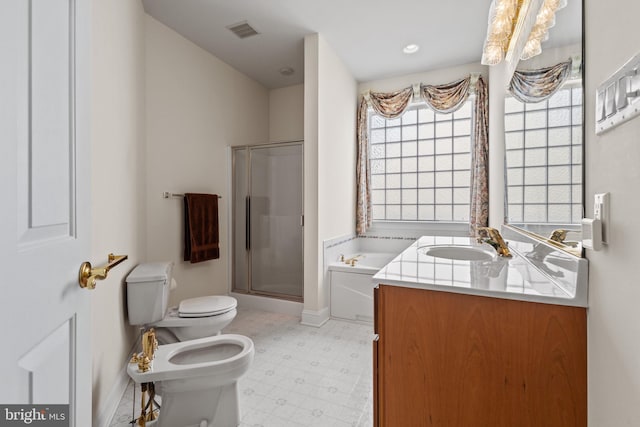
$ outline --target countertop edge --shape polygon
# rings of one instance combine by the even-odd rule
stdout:
[[[434,284],[411,282],[373,278],[374,286],[385,285],[427,290],[485,297],[526,302],[549,304],[575,307],[588,308],[587,303],[579,298],[560,298],[527,294],[518,294],[503,292],[499,292],[481,289],[471,288],[459,288],[451,286],[446,286]]]

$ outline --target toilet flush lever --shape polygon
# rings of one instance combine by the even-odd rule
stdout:
[[[104,266],[93,268],[88,261],[81,264],[78,276],[79,286],[82,288],[86,288],[91,290],[95,289],[96,284],[96,280],[102,280],[106,278],[110,269],[125,261],[128,257],[128,255],[115,255],[112,253],[108,255],[108,264]]]

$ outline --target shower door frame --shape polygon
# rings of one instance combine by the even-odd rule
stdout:
[[[304,140],[302,140],[272,143],[231,146],[231,160],[232,164],[231,173],[231,196],[232,213],[231,236],[231,292],[240,293],[248,295],[261,296],[297,302],[304,302],[304,256],[302,261],[303,275],[302,290],[303,295],[301,297],[277,293],[273,293],[253,290],[251,286],[252,282],[252,253],[251,249],[247,250],[247,291],[234,288],[236,269],[235,244],[236,244],[236,196],[235,191],[236,159],[234,154],[236,150],[245,150],[248,154],[245,161],[247,170],[246,178],[247,182],[247,197],[251,199],[251,182],[252,177],[251,172],[251,159],[252,149],[257,149],[274,148],[299,145],[302,151],[301,156],[302,175],[301,178],[303,182],[302,189],[302,193],[301,216],[300,220],[302,229],[301,244],[300,249],[304,255]],[[247,224],[247,218],[250,213],[246,211],[246,202],[245,204],[245,231],[250,227]]]

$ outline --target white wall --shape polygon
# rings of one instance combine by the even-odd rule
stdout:
[[[304,139],[304,84],[300,84],[281,88],[273,89],[269,92],[269,142],[281,142],[300,141]]]
[[[229,66],[148,15],[146,21],[146,93],[147,169],[146,181],[147,197],[147,247],[149,260],[166,260],[175,262],[174,275],[180,287],[171,296],[172,304],[184,298],[213,294],[228,293],[228,266],[230,253],[227,233],[229,220],[227,208],[232,196],[227,193],[229,174],[227,146],[263,143],[269,138],[269,93],[264,87]],[[177,193],[192,192],[205,192],[223,195],[219,207],[220,245],[220,259],[193,264],[183,261],[183,208],[181,199],[162,199],[163,190]]]
[[[366,82],[361,82],[358,87],[358,92],[362,93],[368,90],[379,92],[389,92],[403,89],[414,84],[421,83],[435,85],[449,83],[466,77],[471,73],[480,73],[486,78],[489,68],[478,63],[471,63],[457,66],[417,73]]]
[[[305,97],[304,101],[305,119],[304,127],[305,153],[305,312],[319,312],[328,308],[328,295],[323,283],[322,242],[326,239],[352,233],[355,229],[355,183],[357,83],[338,56],[320,35],[315,34],[305,37]]]
[[[111,271],[107,279],[99,282],[97,288],[91,292],[92,310],[93,414],[94,420],[108,411],[109,399],[119,401],[118,388],[124,377],[123,371],[136,331],[128,325],[126,314],[124,278],[135,265],[146,258],[144,184],[146,163],[144,149],[145,134],[144,117],[144,13],[140,2],[128,0],[94,0],[92,6],[92,136],[91,190],[92,194],[92,250],[88,260],[97,265],[107,262],[107,253],[128,254],[130,259]],[[110,395],[111,390],[116,390],[116,395]]]
[[[594,129],[595,93],[596,87],[640,50],[640,45],[634,30],[640,11],[640,3],[635,1],[615,0],[604,2],[597,0],[585,0],[586,50],[585,54],[586,90],[586,216],[593,216],[593,194],[601,192],[611,192],[611,216],[610,243],[600,252],[586,251],[589,262],[589,312],[588,333],[589,425],[593,427],[640,426],[640,313],[638,306],[640,299],[640,265],[638,261],[640,234],[638,219],[640,215],[640,119],[635,119],[600,135],[596,135]]]

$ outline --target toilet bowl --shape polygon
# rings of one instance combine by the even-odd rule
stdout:
[[[151,370],[147,372],[140,372],[136,364],[128,364],[128,374],[137,383],[153,382],[162,389],[162,402],[156,427],[196,426],[205,425],[209,427],[236,427],[240,422],[240,416],[237,380],[249,370],[255,352],[252,340],[244,335],[226,334],[159,346],[151,365]]]
[[[216,335],[234,319],[237,313],[237,299],[222,295],[198,297],[184,300],[177,306],[168,308],[169,292],[177,286],[172,277],[173,262],[155,262],[153,263],[143,263],[134,268],[127,277],[127,305],[130,324],[156,328],[156,337],[161,345]]]

